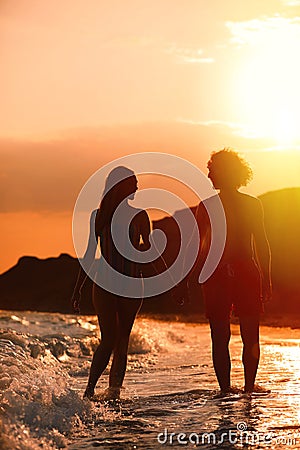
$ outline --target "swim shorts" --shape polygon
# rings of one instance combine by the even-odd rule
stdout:
[[[253,260],[241,261],[236,261],[219,265],[213,274],[202,286],[202,291],[205,304],[206,316],[210,319],[226,319],[230,317],[232,310],[236,316],[257,316],[263,312],[261,294],[261,277],[258,268]]]

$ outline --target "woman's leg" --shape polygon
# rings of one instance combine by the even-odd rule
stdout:
[[[116,297],[112,295],[95,285],[93,287],[93,301],[95,309],[97,313],[101,334],[101,342],[94,353],[92,361],[88,383],[84,396],[89,398],[93,396],[96,383],[108,364],[115,344],[117,332],[117,320]]]
[[[126,370],[129,339],[135,318],[142,304],[142,300],[128,299],[119,299],[117,302],[117,313],[118,319],[117,328],[118,330],[115,343],[113,359],[110,372],[109,383],[110,388],[115,391],[116,396],[117,396],[121,387],[122,386]]]
[[[230,331],[230,318],[222,320],[220,319],[210,319],[211,336],[212,340],[212,346],[213,364],[220,388],[222,392],[230,392],[230,376],[231,364],[229,350],[229,344],[231,332]]]
[[[250,316],[248,317],[240,317],[240,325],[241,335],[243,343],[243,359],[245,382],[245,392],[252,392],[254,387],[256,375],[258,367],[260,355],[259,334],[259,316]]]

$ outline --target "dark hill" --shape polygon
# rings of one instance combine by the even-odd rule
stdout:
[[[74,285],[74,281],[79,265],[78,261],[67,254],[62,254],[57,258],[52,257],[45,259],[27,256],[21,257],[16,265],[0,276],[0,309],[23,310],[50,311],[69,312],[70,294]]]
[[[265,212],[265,225],[272,253],[272,273],[274,288],[274,303],[273,307],[279,311],[286,311],[300,313],[300,212],[300,188],[291,188],[278,191],[269,192],[260,196]]]

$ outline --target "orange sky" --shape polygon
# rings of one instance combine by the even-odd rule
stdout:
[[[1,248],[0,273],[14,264],[24,254],[46,257],[64,252],[73,253],[71,234],[71,217],[76,197],[87,178],[104,164],[117,157],[141,151],[163,151],[184,157],[205,170],[210,151],[227,146],[234,147],[245,154],[254,167],[256,176],[246,191],[255,195],[271,190],[300,185],[299,175],[300,171],[300,65],[297,51],[300,46],[300,0],[272,0],[244,2],[237,0],[220,1],[135,0],[102,2],[98,0],[54,0],[45,3],[38,0],[1,0],[0,5],[0,52],[1,56],[0,89],[0,192]]]

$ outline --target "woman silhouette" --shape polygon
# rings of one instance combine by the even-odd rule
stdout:
[[[128,200],[133,199],[137,188],[137,180],[134,172],[122,165],[113,169],[107,177],[105,187],[99,209],[92,212],[89,244],[86,254],[90,260],[90,265],[94,261],[98,241],[100,241],[101,256],[109,266],[118,272],[128,277],[141,277],[139,264],[125,257],[130,255],[131,244],[136,250],[146,250],[150,248],[149,238],[150,228],[150,222],[146,211],[135,208],[128,204]],[[122,297],[102,288],[98,283],[94,283],[92,294],[94,308],[97,315],[101,333],[101,342],[94,353],[90,370],[89,378],[84,397],[92,399],[97,381],[107,366],[113,352],[113,358],[109,376],[109,387],[106,393],[106,398],[114,399],[119,397],[125,374],[126,369],[129,338],[135,318],[142,304],[142,295],[135,298]],[[85,271],[81,268],[79,272],[72,299],[74,310],[79,311],[80,290],[86,277]],[[122,247],[122,254],[118,251],[114,241],[117,234],[118,242],[125,243]],[[112,220],[117,208],[116,220]]]

